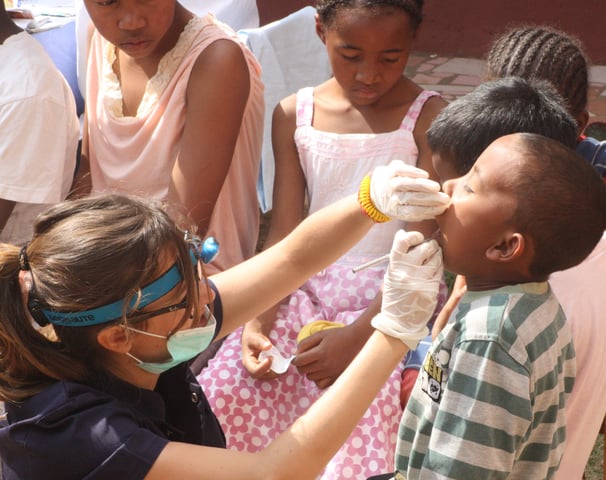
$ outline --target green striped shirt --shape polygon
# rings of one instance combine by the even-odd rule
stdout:
[[[551,477],[559,464],[565,440],[565,400],[572,388],[575,372],[574,351],[570,332],[559,304],[547,282],[521,284],[483,292],[468,292],[463,298],[443,331],[430,348],[401,421],[396,454],[396,468],[410,480],[419,478],[462,479],[543,479]]]

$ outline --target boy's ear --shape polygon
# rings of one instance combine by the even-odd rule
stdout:
[[[121,325],[111,325],[98,332],[97,337],[98,343],[106,349],[114,352],[123,353],[130,351],[131,347],[131,337],[129,336],[125,327]]]
[[[524,253],[526,249],[526,240],[523,234],[515,232],[517,233],[508,234],[503,238],[501,242],[493,245],[488,248],[486,252],[486,256],[489,260],[499,262],[510,262],[521,257]]]
[[[319,38],[322,42],[324,44],[326,44],[325,37],[325,28],[323,24],[320,19],[318,14],[316,14],[315,17],[315,26],[316,32]]]

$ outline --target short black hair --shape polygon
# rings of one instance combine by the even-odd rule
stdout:
[[[481,84],[468,94],[455,100],[445,107],[436,117],[427,132],[428,143],[433,152],[452,164],[455,171],[462,176],[469,171],[481,153],[495,140],[504,135],[521,132],[534,133],[555,139],[570,148],[575,148],[577,140],[577,123],[565,107],[561,98],[551,84],[545,81],[530,81],[517,77],[508,77]]]
[[[399,8],[409,15],[413,31],[417,30],[423,19],[423,8],[424,0],[316,0],[315,6],[321,22],[325,25],[330,26],[334,20],[337,12],[341,8],[365,8],[374,9],[384,7],[392,7]]]
[[[509,182],[518,202],[512,221],[516,229],[530,237],[534,244],[534,257],[530,267],[531,274],[541,277],[577,265],[589,255],[602,236],[606,226],[606,185],[592,166],[573,150],[552,139],[540,135],[521,133],[516,135],[516,143],[514,147],[525,161],[516,164],[521,167],[510,172]]]

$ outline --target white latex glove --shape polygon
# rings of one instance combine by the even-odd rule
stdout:
[[[412,222],[432,219],[444,212],[450,203],[450,198],[444,193],[440,191],[440,185],[436,182],[429,179],[426,171],[406,164],[398,159],[387,165],[375,168],[371,174],[370,189],[370,199],[377,210],[390,217]]]
[[[438,292],[443,273],[442,252],[435,239],[423,243],[424,237],[420,232],[406,232],[400,229],[395,236],[390,255],[390,263],[385,275],[381,311],[372,320],[372,326],[385,334],[398,338],[412,350],[416,348],[418,342],[428,334],[427,323],[435,310]]]

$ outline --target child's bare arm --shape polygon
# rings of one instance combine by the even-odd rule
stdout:
[[[304,219],[305,212],[306,183],[294,138],[296,127],[296,95],[291,95],[283,100],[275,107],[272,118],[272,143],[275,162],[275,170],[271,221],[264,249],[276,243],[289,233]]]
[[[211,215],[231,164],[250,89],[249,70],[243,53],[239,45],[229,40],[218,40],[204,50],[197,59],[189,80],[186,97],[187,111],[178,159],[172,173],[172,180],[169,190],[169,200],[186,207],[190,216],[197,222],[199,231],[204,233],[208,228]]]
[[[294,139],[294,135],[296,127],[296,94],[284,99],[275,107],[272,118],[272,141],[275,163],[274,183],[271,221],[267,236],[264,242],[263,249],[267,248],[278,242],[293,230],[303,219],[305,215],[305,179],[300,163]],[[276,305],[265,313],[247,323],[243,329],[242,342],[242,357],[243,365],[253,377],[263,379],[270,379],[276,376],[270,369],[270,360],[259,361],[260,345],[264,344],[263,339],[267,340],[273,325],[278,306]]]

